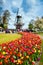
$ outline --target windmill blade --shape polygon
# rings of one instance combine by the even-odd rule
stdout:
[[[15,21],[17,21],[17,16],[19,12],[19,8],[18,7],[16,14]]]
[[[19,7],[17,10],[17,16],[19,12]]]
[[[15,21],[13,22],[16,22],[16,18],[15,16]]]

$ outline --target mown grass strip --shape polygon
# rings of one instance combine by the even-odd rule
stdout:
[[[15,40],[22,37],[21,36],[20,34],[0,34],[0,44],[8,42]]]

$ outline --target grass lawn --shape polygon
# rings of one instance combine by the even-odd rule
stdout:
[[[7,42],[20,38],[22,36],[19,34],[0,34],[0,44]]]
[[[36,34],[43,35],[43,32],[39,32]]]

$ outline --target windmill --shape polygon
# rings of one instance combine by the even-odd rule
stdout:
[[[19,15],[19,8],[17,11],[16,19],[16,23],[14,24],[16,28],[16,31],[18,31],[22,30],[22,25],[23,27],[24,23],[22,23],[22,16]]]

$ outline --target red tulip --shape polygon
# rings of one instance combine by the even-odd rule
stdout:
[[[0,62],[0,65],[2,65],[2,62]]]

